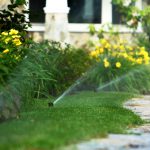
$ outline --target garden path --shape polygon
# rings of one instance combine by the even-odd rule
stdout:
[[[134,128],[128,131],[130,134],[125,135],[123,134],[110,134],[107,138],[101,139],[94,139],[80,143],[74,146],[70,146],[64,149],[65,150],[150,150],[150,123],[148,123],[146,124],[136,128]],[[145,96],[137,98],[132,99],[128,101],[123,106],[131,110],[140,116],[140,117],[148,122],[150,122],[150,95],[145,95]]]

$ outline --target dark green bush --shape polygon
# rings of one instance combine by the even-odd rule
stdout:
[[[66,44],[67,45],[62,46],[62,44],[57,42],[51,42],[45,41],[42,43],[30,43],[29,48],[22,48],[22,50],[28,51],[28,54],[24,59],[20,65],[16,68],[14,73],[11,76],[8,83],[9,87],[13,88],[13,91],[16,91],[17,95],[22,98],[24,103],[25,102],[30,103],[32,98],[41,98],[43,97],[53,95],[51,96],[56,96],[60,94],[73,83],[78,78],[91,66],[92,62],[90,57],[89,56],[88,52],[85,51],[81,49],[75,49],[75,48],[71,46]]]

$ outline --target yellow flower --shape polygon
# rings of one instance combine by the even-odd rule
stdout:
[[[18,30],[12,29],[11,29],[9,33],[9,35],[14,35],[18,34]]]
[[[139,55],[143,55],[144,57],[148,57],[148,52],[144,51],[140,51],[139,54]]]
[[[12,39],[8,37],[8,39],[7,37],[4,41],[7,45],[8,43],[8,42]]]
[[[149,64],[149,60],[144,60],[144,62],[147,66]]]
[[[22,36],[18,35],[12,35],[12,38],[20,38]]]
[[[104,49],[102,48],[101,49],[100,47],[99,52],[101,55],[104,51]]]
[[[144,60],[148,60],[149,62],[150,58],[149,56],[145,57],[144,56]]]
[[[133,56],[135,54],[132,52],[130,52],[129,55]]]
[[[111,56],[116,57],[117,55],[117,53],[116,52],[112,52]]]
[[[103,46],[104,45],[107,43],[107,40],[105,39],[101,39],[100,42]]]
[[[104,62],[108,61],[107,58],[104,58],[103,61]]]
[[[119,47],[121,51],[124,51],[125,49],[124,45],[120,45]]]
[[[126,58],[128,57],[128,54],[127,53],[123,53],[123,57]]]
[[[9,34],[6,32],[2,32],[1,35],[7,36]]]
[[[2,52],[5,54],[9,52],[9,49],[6,49]]]
[[[142,51],[145,51],[146,50],[145,47],[140,47],[141,52]]]
[[[90,52],[90,56],[95,57],[99,56],[98,55],[98,52],[95,50],[94,50]]]
[[[113,48],[116,49],[118,48],[118,45],[113,45]]]
[[[102,61],[104,62],[104,67],[107,68],[111,65],[110,64],[106,58]]]
[[[149,64],[150,57],[144,57],[144,62],[145,64]]]
[[[121,67],[121,63],[120,62],[116,62],[115,66],[116,64],[116,68],[120,68]]]
[[[105,46],[106,49],[110,49],[111,47],[112,46],[108,43],[106,43]]]
[[[104,62],[104,67],[107,68],[111,65],[110,64],[109,62]]]
[[[127,41],[122,39],[120,39],[119,42],[120,44],[124,44],[128,42]]]
[[[136,58],[136,63],[138,64],[142,64],[143,60],[142,58],[138,58],[137,60]]]
[[[13,40],[13,43],[17,46],[21,45],[22,44],[20,40],[17,38]]]
[[[134,49],[130,46],[126,47],[131,51]]]
[[[137,61],[131,56],[128,56],[128,60],[134,63],[135,62]]]

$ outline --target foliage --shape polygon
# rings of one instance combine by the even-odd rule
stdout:
[[[29,21],[27,21],[26,14],[27,14],[30,12],[26,10],[22,10],[24,9],[20,7],[23,7],[23,4],[26,4],[26,1],[24,0],[11,0],[11,4],[9,6],[8,4],[8,9],[0,10],[0,32],[7,31],[11,29],[15,29],[21,32],[25,31],[30,25]]]
[[[17,65],[18,65],[25,55],[26,54],[24,50],[23,52],[20,47],[22,46],[22,42],[21,35],[19,31],[14,29],[11,29],[11,30],[3,32],[0,35],[0,80],[1,84],[6,82],[8,76]]]
[[[14,72],[11,76],[8,83],[9,87],[11,87],[16,93],[18,95],[23,99],[23,103],[32,103],[31,100],[32,98],[49,97],[50,95],[54,96],[58,95],[64,91],[67,88],[89,68],[92,62],[90,57],[88,53],[81,49],[76,49],[73,47],[67,44],[63,45],[61,43],[44,41],[43,43],[37,43],[31,42],[28,48],[27,47],[21,48],[21,51],[28,51],[28,53],[20,65],[16,68]]]
[[[89,77],[88,80],[86,84],[93,83],[98,86],[97,87],[96,90],[99,91],[122,91],[135,93],[148,94],[150,93],[150,73],[149,65],[144,65],[136,68],[134,68],[126,73],[119,76],[114,76],[111,74],[104,74],[108,72],[106,72],[101,74],[99,73],[101,70],[99,66],[98,65]],[[112,79],[108,81],[106,81],[104,80],[107,78]],[[103,75],[107,76],[104,79]]]
[[[148,52],[150,55],[150,43],[148,37],[145,33],[141,34],[137,34],[135,39],[134,37],[134,41],[138,46],[142,47],[146,47],[145,48]]]
[[[148,53],[145,48],[146,47],[132,46],[128,45],[126,41],[121,40],[116,43],[110,43],[112,42],[106,39],[101,39],[99,43],[100,44],[96,46],[95,50],[91,51],[90,55],[93,58],[98,62],[98,68],[97,72],[101,77],[100,76],[101,83],[103,83],[111,81],[116,78],[125,74],[137,67],[144,64],[147,65],[149,64],[150,58]]]
[[[139,117],[129,110],[122,107],[122,103],[134,96],[132,94],[118,93],[107,93],[84,92],[76,95],[72,95],[64,98],[64,100],[59,106],[61,107],[47,108],[47,101],[38,101],[37,105],[26,112],[21,113],[21,117],[15,120],[7,122],[0,124],[0,149],[14,150],[29,149],[35,149],[52,150],[61,149],[62,147],[70,145],[93,138],[100,138],[106,136],[110,133],[124,133],[127,128],[142,124],[143,122]]]
[[[150,6],[145,7],[143,10],[142,10],[135,6],[135,4],[137,0],[131,0],[127,1],[121,0],[112,0],[112,3],[117,6],[118,9],[121,13],[123,15],[124,23],[126,23],[127,26],[133,28],[133,29],[137,29],[137,28],[140,22],[142,24],[144,31],[147,35],[149,38],[149,42],[150,40],[150,18],[149,20],[150,14]]]
[[[85,84],[89,84],[88,82],[91,84],[96,84],[93,86],[100,87],[96,89],[100,89],[101,87],[105,87],[105,85],[109,85],[104,89],[111,90],[121,90],[137,92],[149,92],[150,90],[150,84],[148,81],[150,80],[149,73],[149,64],[150,58],[148,53],[148,49],[145,48],[145,44],[139,44],[135,44],[127,42],[127,40],[123,40],[113,27],[111,25],[104,27],[97,31],[93,25],[90,26],[90,31],[92,35],[97,37],[97,39],[98,40],[90,42],[92,43],[89,48],[91,49],[90,55],[97,63],[95,67],[88,76],[87,78],[89,81],[84,81],[88,83]],[[107,29],[108,34],[106,36],[105,32],[106,33],[105,29]],[[146,79],[146,83],[144,82]]]
[[[103,63],[103,67],[105,68],[109,68],[110,70],[111,66],[114,70],[116,68],[121,69],[122,66],[125,70],[132,68],[138,65],[145,64],[149,64],[149,60],[150,58],[147,51],[146,51],[145,47],[131,46],[127,44],[127,41],[124,41],[120,39],[117,43],[112,43],[107,39],[101,39],[99,43],[100,44],[96,46],[95,50],[91,51],[90,55],[95,58],[96,58],[97,61]],[[121,65],[116,65],[119,64]]]
[[[27,0],[15,0],[15,4],[20,5],[28,4],[26,2],[26,1]],[[14,2],[14,0],[10,0],[13,2]]]
[[[101,39],[100,41],[100,45],[96,47],[95,51],[91,51],[91,57],[95,58],[98,63],[93,75],[91,75],[93,79],[92,81],[98,82],[99,86],[104,85],[107,83],[111,82],[114,80],[119,79],[119,82],[113,82],[118,86],[118,90],[122,89],[128,91],[130,86],[131,88],[132,86],[132,90],[136,89],[137,84],[139,86],[138,89],[142,92],[147,92],[150,90],[149,79],[149,62],[150,58],[147,51],[146,51],[145,47],[134,46],[130,46],[125,42],[121,41],[113,44],[109,41],[105,39]],[[143,82],[143,79],[146,80],[147,83]],[[111,85],[113,88],[113,90],[116,90],[113,86]],[[123,86],[127,88],[123,88],[120,86]],[[144,68],[144,65],[148,65],[147,67],[145,66]],[[137,69],[138,70],[140,71],[138,73]],[[122,78],[122,76],[126,76]],[[124,81],[124,85],[122,84]],[[136,85],[134,84],[136,81]],[[144,89],[142,88],[144,85]],[[147,87],[145,86],[148,85]]]
[[[28,12],[29,11],[24,11],[24,5],[26,5],[26,1],[24,0],[10,0],[11,4],[7,6],[7,9],[1,10],[0,11],[0,59],[0,83],[4,85],[7,81],[8,76],[21,61],[25,55],[27,53],[26,52],[21,50],[20,46],[24,45],[25,47],[27,32],[26,34],[26,30],[30,25],[30,24],[27,20],[26,15]]]
[[[143,28],[145,32],[148,36],[149,38],[149,42],[150,40],[150,6],[147,6],[142,12],[141,10],[142,22]]]
[[[140,10],[135,6],[135,4],[137,0],[131,0],[127,1],[121,0],[112,0],[112,3],[117,6],[117,9],[122,15],[123,22],[127,24],[130,27],[136,29],[141,18],[140,14]]]
[[[105,24],[101,25],[101,28],[97,30],[93,24],[89,25],[89,31],[92,37],[95,37],[92,39],[92,38],[89,40],[89,44],[88,42],[85,47],[88,49],[93,50],[95,49],[95,45],[97,45],[98,44],[99,46],[99,40],[105,38],[105,37],[109,38],[113,43],[113,41],[117,42],[119,37],[120,37],[119,33],[114,27],[112,24]]]

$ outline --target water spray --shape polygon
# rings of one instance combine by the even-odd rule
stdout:
[[[65,96],[73,92],[73,93],[78,91],[80,89],[77,88],[80,88],[82,90],[81,88],[85,88],[85,86],[86,88],[87,90],[87,85],[84,85],[84,81],[89,81],[87,80],[91,78],[89,78],[91,74],[94,69],[91,70],[87,72],[80,78],[70,87],[60,96],[53,102],[49,102],[49,107],[55,106],[58,102],[62,100]],[[130,78],[133,76],[131,75],[137,74],[138,71],[139,73],[139,68],[135,68],[137,69],[134,69],[130,71],[124,75],[123,75],[119,77],[117,77],[111,81],[110,82],[104,83],[101,85],[97,87],[92,91],[99,92],[103,90],[108,87],[108,89],[110,85],[111,86],[115,85],[115,83],[122,83],[120,82],[128,77]],[[82,85],[83,83],[83,87]]]
[[[52,107],[56,105],[56,103],[57,103],[66,95],[70,93],[70,91],[74,90],[73,89],[84,81],[85,81],[86,77],[85,79],[83,75],[81,78],[80,78],[71,86],[60,96],[53,102],[49,102],[48,105],[50,107]]]

